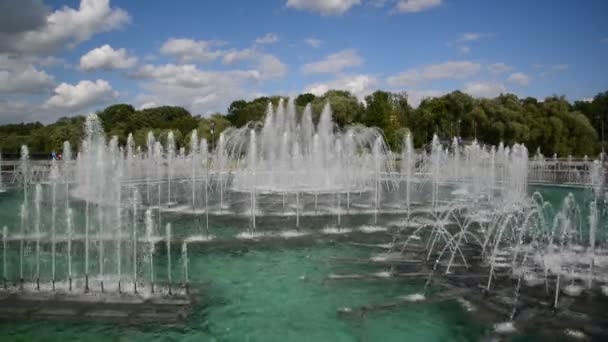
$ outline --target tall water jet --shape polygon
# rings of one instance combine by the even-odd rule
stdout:
[[[65,209],[69,208],[69,204],[70,194],[69,185],[71,180],[73,176],[72,171],[72,150],[70,142],[66,140],[63,144],[63,152],[62,163],[63,171],[62,169],[63,174],[63,178],[65,197]]]
[[[133,256],[132,254],[133,277],[133,285],[134,293],[137,293],[137,238],[138,240],[137,231],[137,220],[139,197],[139,193],[137,188],[134,187],[132,197],[132,215],[133,219],[132,228],[132,250]]]
[[[68,207],[66,210],[66,226],[67,248],[66,246],[67,252],[67,273],[69,285],[70,292],[72,288],[72,279],[73,275],[72,270],[72,250],[73,228],[73,218],[72,209]]]
[[[437,135],[435,134],[433,137],[431,145],[431,155],[432,169],[431,173],[432,181],[432,202],[434,207],[437,207],[438,203],[439,189],[440,173],[442,148]]]
[[[250,132],[250,142],[248,154],[248,166],[250,174],[250,188],[251,198],[251,224],[252,234],[256,227],[256,164],[257,154],[256,135],[255,130],[251,129]]]
[[[197,172],[197,168],[200,163],[199,156],[199,151],[198,132],[195,128],[191,133],[190,144],[191,171],[191,182],[192,208],[193,212],[196,212],[196,192]]]
[[[56,203],[56,192],[57,184],[59,177],[59,172],[56,160],[52,158],[51,165],[51,169],[49,177],[51,182],[51,260],[52,286],[53,290],[55,289],[56,254],[56,210],[57,212]]]
[[[118,140],[113,138],[110,142],[111,166],[115,173],[110,185],[113,189],[111,196],[111,200],[115,205],[113,212],[113,232],[115,245],[116,259],[116,276],[118,284],[118,288],[119,294],[122,290],[122,246],[124,237],[122,227],[123,223],[122,214],[122,194],[123,168],[124,164],[120,152],[118,145]],[[146,190],[149,190],[147,186]]]
[[[172,182],[173,174],[173,166],[172,168],[173,160],[175,156],[175,142],[174,133],[170,130],[167,137],[167,162],[168,166],[167,171],[167,206],[170,207],[173,203],[171,199]]]
[[[225,142],[225,135],[222,131],[219,136],[217,145],[216,150],[216,165],[219,182],[220,209],[221,212],[224,207],[224,185],[223,172],[226,167],[226,154],[225,147],[226,149]]]
[[[350,194],[353,190],[360,191],[374,191],[377,178],[374,172],[373,148],[377,138],[382,139],[382,134],[377,129],[360,126],[348,127],[344,133],[340,132],[333,120],[331,108],[328,103],[323,107],[317,126],[313,126],[311,106],[307,106],[299,119],[295,112],[295,107],[291,101],[285,105],[284,101],[280,101],[275,111],[269,104],[259,138],[259,155],[256,164],[256,173],[261,176],[256,179],[256,191],[284,195],[286,200],[290,194],[305,192],[325,194],[346,193],[346,208],[350,209]],[[250,148],[250,133],[251,125],[238,129],[233,129],[226,132],[227,156],[239,163],[247,155]],[[232,188],[238,191],[249,192],[251,175],[250,170],[237,168],[232,182]],[[382,163],[381,172],[387,171],[388,163]],[[388,152],[384,147],[381,152],[383,161]],[[369,197],[374,202],[373,194]]]
[[[35,189],[34,205],[35,215],[34,223],[36,240],[36,287],[39,291],[40,273],[40,252],[41,244],[40,246],[41,234],[41,210],[42,192],[42,188],[41,184],[36,184]]]
[[[20,287],[23,288],[24,278],[24,268],[25,238],[26,220],[28,216],[27,207],[25,202],[21,204],[20,211],[20,262],[19,260],[20,266]]]
[[[156,143],[153,131],[149,131],[147,135],[146,143],[147,151],[147,158],[149,162],[155,163],[155,153]],[[146,195],[148,206],[151,202],[151,171],[149,168],[146,172]],[[147,165],[150,167],[156,167],[156,165]]]
[[[204,193],[205,203],[205,229],[207,236],[209,233],[209,199],[208,195],[209,187],[209,162],[208,145],[206,139],[201,139],[200,144],[200,148],[199,148],[201,155],[201,159],[205,169]]]
[[[145,219],[146,239],[149,245],[148,250],[149,256],[150,278],[151,291],[153,294],[154,290],[155,279],[154,272],[154,253],[155,249],[154,232],[154,226],[152,217],[152,213],[150,209],[147,209],[145,213]]]
[[[598,213],[596,201],[592,201],[589,205],[589,218],[588,216],[589,224],[589,248],[591,256],[590,255],[589,271],[588,288],[591,289],[592,287],[594,273],[596,252],[595,248],[596,244],[596,240],[598,221]]]
[[[28,193],[28,185],[30,178],[29,155],[29,150],[26,145],[22,145],[21,148],[20,164],[19,168],[22,175],[23,188],[24,202],[27,207],[28,199],[27,195]]]
[[[187,294],[188,292],[189,283],[188,264],[188,253],[187,248],[188,244],[185,240],[182,244],[182,263],[183,271],[184,287]]]
[[[589,186],[593,192],[595,199],[599,197],[601,190],[603,186],[604,178],[603,169],[599,160],[594,160],[590,166],[589,173]]]
[[[454,160],[453,165],[454,171],[454,181],[459,181],[460,179],[460,149],[458,136],[453,138],[452,147],[453,158]]]
[[[381,174],[382,166],[384,162],[383,157],[383,140],[381,137],[377,137],[372,150],[372,154],[374,162],[375,189],[374,194],[374,223],[377,224],[378,218],[378,213],[380,206],[380,200],[381,178]]]
[[[169,294],[173,293],[172,292],[172,276],[171,255],[171,239],[172,235],[171,228],[171,223],[167,223],[166,228],[166,237],[167,259],[167,266],[168,282]]]
[[[415,168],[414,162],[415,158],[415,153],[413,148],[413,144],[411,134],[408,132],[405,137],[404,141],[404,145],[402,158],[401,163],[401,169],[402,177],[405,176],[406,192],[406,206],[408,217],[410,213],[411,193],[411,183],[412,178]]]

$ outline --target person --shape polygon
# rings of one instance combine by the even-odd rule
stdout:
[[[51,152],[51,157],[52,159],[56,159],[56,152],[54,151]]]
[[[62,152],[58,153],[57,158],[58,160],[62,160],[62,153],[60,153]]]

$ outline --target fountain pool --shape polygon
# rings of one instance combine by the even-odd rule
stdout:
[[[534,163],[534,175],[542,178],[544,161],[530,161],[525,145],[487,147],[474,142],[465,146],[457,139],[447,147],[436,136],[426,150],[414,151],[410,135],[405,135],[403,152],[398,156],[387,148],[379,131],[357,126],[339,130],[331,120],[331,109],[327,105],[314,125],[309,108],[297,114],[293,103],[280,102],[277,108],[270,106],[264,122],[222,132],[213,149],[194,130],[188,146],[179,148],[170,132],[164,145],[151,133],[144,148],[135,146],[131,135],[123,147],[116,138],[106,139],[96,116],[88,117],[82,149],[73,155],[66,143],[63,162],[54,161],[45,179],[32,179],[27,146],[22,149],[19,185],[0,195],[0,224],[2,228],[2,303],[13,303],[15,296],[22,302],[0,311],[0,318],[34,318],[37,322],[57,317],[43,304],[29,312],[18,305],[44,293],[56,303],[66,303],[65,296],[76,296],[81,300],[93,300],[101,307],[92,318],[122,319],[124,326],[87,321],[87,314],[63,316],[61,323],[41,323],[51,337],[66,338],[67,334],[100,333],[112,339],[116,331],[145,339],[170,335],[179,339],[258,340],[400,340],[406,337],[422,340],[478,340],[508,333],[524,336],[537,333],[532,323],[541,322],[543,335],[555,333],[556,320],[546,314],[551,310],[574,317],[582,310],[592,321],[573,319],[561,335],[605,336],[601,326],[606,317],[589,302],[604,303],[603,291],[608,281],[608,258],[602,165],[591,161],[575,177],[583,183],[575,188],[528,184],[529,163]],[[120,302],[154,303],[156,312],[167,302],[184,306],[188,313],[166,324],[158,312],[142,315],[137,306],[127,313],[110,309],[107,302],[117,297]],[[33,323],[12,321],[0,327],[0,334],[12,335],[12,325],[27,330]]]

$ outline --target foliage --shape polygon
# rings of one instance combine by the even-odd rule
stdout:
[[[512,94],[504,94],[492,99],[476,99],[458,90],[440,97],[424,99],[415,110],[409,105],[407,94],[382,91],[377,91],[365,97],[363,102],[348,91],[331,90],[319,97],[309,93],[299,95],[294,99],[299,114],[307,104],[311,104],[314,123],[318,121],[321,112],[326,103],[330,103],[333,111],[333,118],[339,128],[353,124],[361,124],[381,129],[391,149],[399,151],[405,132],[411,132],[416,148],[424,147],[436,133],[444,142],[454,136],[460,136],[464,141],[476,139],[482,142],[495,145],[501,142],[509,145],[517,142],[526,144],[532,154],[538,148],[546,155],[557,154],[561,156],[573,155],[581,157],[585,155],[592,157],[601,150],[600,139],[608,133],[608,91],[599,94],[591,101],[577,101],[572,105],[562,97],[553,96],[540,101],[532,97],[520,98]],[[216,113],[206,117],[194,116],[184,108],[167,106],[137,110],[129,104],[115,104],[97,113],[108,137],[117,136],[121,144],[125,144],[128,134],[132,131],[136,145],[145,146],[148,131],[152,131],[157,139],[164,141],[169,131],[173,131],[178,147],[188,147],[192,130],[198,129],[199,138],[206,138],[212,146],[221,132],[230,126],[240,127],[252,122],[261,122],[266,114],[268,103],[277,104],[281,97],[258,97],[250,101],[238,100],[231,103],[226,114]],[[60,151],[64,140],[69,140],[74,149],[78,149],[83,135],[84,116],[62,118],[46,126],[38,122],[5,125],[0,127],[0,149],[5,153],[18,153],[22,144],[27,144],[33,153],[48,153],[53,150]],[[211,136],[212,125],[215,131]]]

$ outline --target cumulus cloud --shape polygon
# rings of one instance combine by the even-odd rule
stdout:
[[[465,84],[463,91],[464,92],[471,95],[475,97],[488,98],[496,97],[502,93],[506,93],[506,89],[504,85],[500,83],[478,81],[480,82],[470,82]]]
[[[7,51],[16,51],[28,53],[45,53],[57,51],[65,47],[72,47],[91,38],[94,34],[119,28],[130,21],[128,13],[118,8],[111,8],[108,0],[81,0],[79,8],[75,9],[66,6],[49,14],[41,25],[38,16],[43,12],[38,5],[34,7],[32,16],[38,17],[28,25],[36,23],[35,27],[22,28],[17,32],[10,32],[4,31],[0,32],[0,49]],[[2,13],[1,21],[13,16],[15,12],[20,13],[21,1],[9,1],[6,11]]]
[[[35,107],[29,102],[18,99],[13,99],[7,100],[0,98],[0,124],[13,123],[27,122],[40,121],[47,121],[40,117],[38,112]],[[37,112],[35,116],[34,114],[35,110]]]
[[[570,67],[569,66],[568,64],[557,64],[552,66],[552,69],[555,70],[561,71],[566,70]]]
[[[408,86],[417,84],[428,81],[444,79],[464,79],[472,76],[478,73],[481,68],[481,64],[476,63],[469,61],[450,61],[444,63],[428,65],[421,68],[417,68],[409,69],[387,78],[387,83],[392,86]]]
[[[412,13],[424,11],[441,5],[443,0],[399,0],[395,6],[392,12],[403,13]]]
[[[462,54],[470,54],[471,50],[470,47],[466,46],[465,47],[464,45],[459,47],[459,52]]]
[[[10,33],[14,34],[37,29],[45,25],[48,12],[48,10],[44,5],[41,0],[3,0],[0,4],[0,33]]]
[[[570,68],[568,64],[558,64],[548,65],[548,66],[541,64],[536,65],[535,67],[542,70],[545,70],[540,73],[540,76],[544,77],[552,75],[566,70]]]
[[[267,33],[267,34],[261,37],[256,38],[255,41],[256,44],[270,44],[277,43],[279,40],[279,38],[277,34],[273,33]]]
[[[313,12],[317,12],[323,15],[341,15],[348,11],[352,7],[360,4],[362,0],[288,0],[286,4],[287,7],[296,9],[301,10],[305,10]]]
[[[498,74],[505,73],[510,71],[514,69],[512,67],[507,65],[504,63],[494,63],[488,65],[487,68],[491,73]]]
[[[287,65],[285,64],[278,58],[272,54],[264,53],[255,49],[248,48],[246,49],[238,50],[234,49],[225,53],[222,59],[222,63],[228,65],[243,61],[248,61],[252,62],[259,72],[261,79],[270,79],[283,77],[287,71]]]
[[[55,95],[49,98],[42,106],[44,109],[57,110],[69,110],[76,111],[84,109],[94,105],[100,104],[111,100],[118,96],[118,93],[114,91],[108,82],[99,78],[95,82],[87,80],[81,81],[75,85],[63,83],[56,87],[54,91]]]
[[[38,70],[30,65],[24,68],[15,70],[0,70],[0,93],[37,93],[48,90],[53,87],[54,81],[53,77],[44,71]]]
[[[336,73],[340,72],[346,68],[359,66],[363,64],[363,59],[360,57],[355,49],[346,49],[330,55],[323,60],[303,65],[301,69],[302,73],[306,74],[321,73]]]
[[[455,43],[463,43],[477,41],[485,37],[491,36],[491,34],[475,32],[465,32],[460,35],[454,42]]]
[[[137,102],[143,104],[149,103],[175,105],[183,106],[195,113],[205,114],[224,109],[236,98],[249,98],[258,91],[256,87],[264,80],[282,75],[286,68],[275,56],[262,54],[257,64],[258,69],[215,71],[202,70],[192,64],[178,65],[174,64],[156,65],[143,65],[130,75],[133,78],[140,80],[143,91],[137,98]]]
[[[314,48],[319,48],[322,42],[321,40],[315,38],[309,37],[310,38],[306,38],[304,41],[306,44]]]
[[[507,81],[523,86],[525,86],[529,85],[530,81],[531,80],[529,76],[521,72],[517,72],[512,74],[507,78]]]
[[[184,38],[171,38],[162,45],[160,51],[164,54],[177,58],[181,63],[200,62],[210,62],[224,55],[222,51],[212,49],[215,47],[224,43],[216,41],[195,40]]]
[[[304,92],[308,92],[317,95],[321,95],[331,89],[346,90],[352,93],[359,98],[359,100],[363,101],[364,97],[374,91],[378,85],[378,81],[374,76],[363,74],[358,74],[356,75],[339,75],[336,79],[325,82],[320,82],[311,84],[305,87]]]
[[[46,92],[53,88],[54,84],[54,78],[43,70],[39,70],[33,65],[31,60],[24,60],[8,54],[0,54],[0,93],[7,94],[30,94]]]
[[[116,69],[124,69],[132,67],[137,63],[137,58],[133,56],[130,56],[124,48],[114,49],[109,45],[107,44],[90,51],[81,57],[80,60],[79,69],[89,71],[99,69],[109,70]]]
[[[281,78],[286,74],[287,70],[287,66],[275,56],[270,54],[263,54],[257,59],[258,66],[260,73],[262,79],[268,79]]]
[[[241,61],[254,59],[258,53],[255,49],[247,48],[245,49],[233,49],[228,51],[224,54],[222,59],[222,63],[227,65],[235,63]]]
[[[417,108],[421,102],[425,99],[430,98],[439,97],[448,93],[447,91],[441,90],[436,90],[431,89],[427,90],[410,90],[406,91],[407,95],[408,104],[410,104],[413,108]]]

